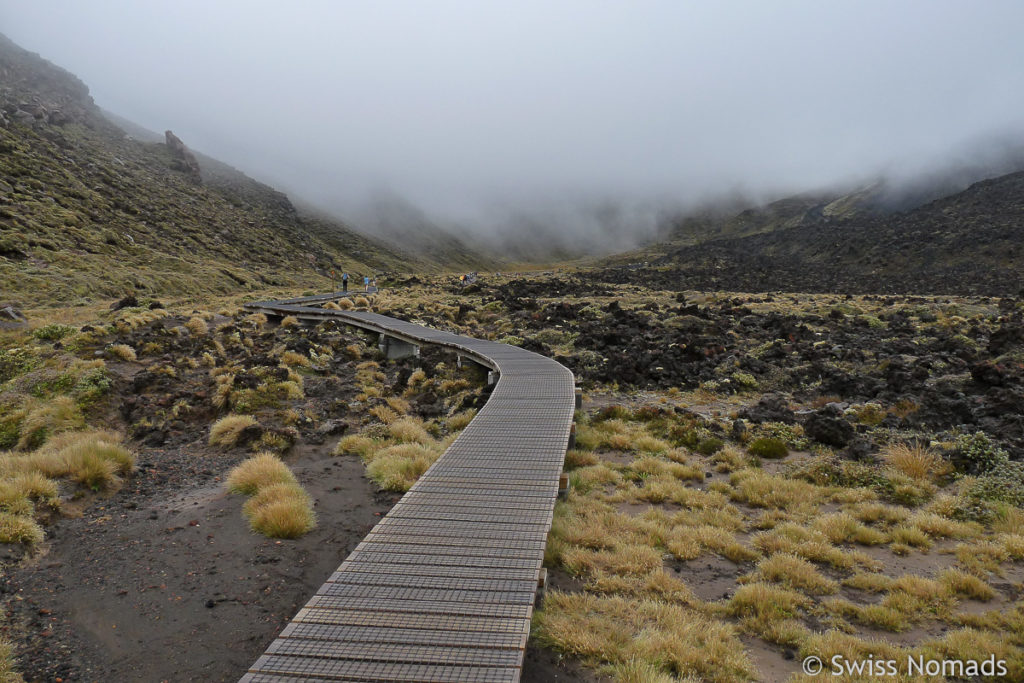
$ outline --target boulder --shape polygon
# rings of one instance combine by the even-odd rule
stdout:
[[[738,416],[755,423],[772,422],[780,422],[788,424],[792,424],[796,422],[795,414],[789,407],[787,400],[783,397],[773,394],[767,394],[755,405],[747,408],[740,412]]]
[[[810,415],[803,424],[805,434],[810,438],[820,443],[838,448],[842,448],[848,445],[855,435],[854,427],[844,419],[837,409],[827,406],[825,408]]]
[[[201,175],[200,166],[196,158],[180,139],[172,131],[168,130],[165,133],[166,144],[171,153],[173,159],[171,166],[174,170],[180,171],[190,177],[193,182],[199,183],[201,180]]]

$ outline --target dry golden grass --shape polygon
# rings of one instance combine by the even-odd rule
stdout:
[[[337,304],[338,308],[342,310],[351,310],[354,306],[350,298],[346,298],[340,299]]]
[[[440,449],[417,443],[406,443],[386,447],[376,451],[372,456],[367,467],[367,474],[383,489],[403,492],[408,490],[439,456]]]
[[[107,347],[107,350],[112,356],[126,362],[133,362],[137,360],[137,355],[135,349],[131,346],[127,344],[115,344]]]
[[[380,404],[373,407],[369,410],[369,413],[385,424],[390,424],[400,418],[399,414],[386,405]]]
[[[0,543],[21,543],[27,545],[33,545],[41,542],[45,536],[42,527],[29,516],[11,514],[7,512],[0,512]]]
[[[858,521],[851,514],[843,512],[826,515],[816,518],[811,526],[822,533],[834,544],[854,543],[871,546],[883,544],[888,541],[888,536],[884,533],[866,526]]]
[[[976,600],[985,601],[993,599],[996,594],[994,589],[981,579],[973,575],[952,568],[944,571],[939,575],[938,580],[950,593],[963,597]]]
[[[219,419],[210,427],[209,444],[226,449],[233,448],[237,443],[243,431],[248,428],[258,424],[256,419],[248,415],[228,415]]]
[[[210,332],[206,321],[202,317],[194,316],[187,321],[184,326],[193,336],[198,337],[205,336]]]
[[[8,483],[28,499],[54,506],[58,504],[59,490],[57,482],[50,478],[40,471],[29,471],[16,474],[4,483]]]
[[[891,444],[883,449],[882,456],[887,465],[899,472],[915,480],[921,481],[932,482],[952,472],[952,466],[937,453],[926,447],[918,445],[896,444]]]
[[[408,414],[411,409],[411,406],[408,401],[400,397],[392,396],[385,399],[385,401],[389,407],[397,413],[403,415]]]
[[[740,586],[723,607],[725,613],[739,620],[742,628],[746,631],[768,641],[786,645],[794,645],[806,638],[807,630],[800,621],[803,611],[812,606],[813,601],[805,595],[788,589],[762,582],[756,582]]]
[[[755,571],[743,578],[748,582],[760,581],[779,584],[797,591],[813,594],[833,594],[839,590],[839,583],[822,575],[813,564],[804,559],[788,553],[778,553],[763,559],[759,562]]]
[[[355,454],[366,460],[370,459],[375,452],[384,445],[380,442],[372,438],[361,435],[349,435],[340,439],[333,452],[334,455],[338,456],[350,454]]]
[[[360,296],[353,299],[352,298],[352,302],[356,308],[365,308],[370,305],[370,301],[366,297]]]
[[[264,452],[247,459],[232,469],[228,475],[226,483],[229,492],[249,495],[253,495],[263,488],[271,485],[284,483],[297,484],[294,474],[277,456],[271,453]]]
[[[751,680],[756,673],[732,627],[684,606],[657,600],[597,596],[580,593],[549,592],[542,608],[536,615],[537,636],[541,643],[562,652],[581,657],[596,664],[605,664],[631,675],[640,670],[660,672],[674,680],[684,676],[715,683]]]
[[[87,432],[73,435],[55,451],[57,457],[64,465],[66,476],[82,485],[95,489],[107,488],[116,485],[119,481],[118,474],[126,474],[134,468],[135,457],[132,452],[119,443],[120,437],[111,438],[109,432]]]
[[[243,318],[243,322],[247,323],[253,327],[259,329],[266,325],[268,319],[265,314],[257,312],[246,316]]]
[[[426,380],[426,372],[422,369],[417,369],[411,373],[407,381],[407,386],[411,388],[416,386],[422,383]]]
[[[770,530],[756,534],[751,543],[765,554],[784,553],[793,554],[813,562],[826,563],[838,569],[850,569],[857,567],[874,569],[878,563],[862,552],[841,549],[834,546],[822,532],[804,527],[792,522],[786,522]]]
[[[289,328],[298,327],[299,323],[298,319],[294,316],[285,316],[280,322],[280,327]]]
[[[316,518],[311,505],[301,497],[285,497],[265,504],[253,510],[249,518],[250,526],[255,531],[271,538],[282,538],[287,539],[298,538],[312,530],[316,525]]]
[[[390,435],[396,442],[403,443],[429,444],[433,442],[433,438],[429,434],[420,420],[412,417],[403,417],[388,424],[387,428]]]
[[[303,488],[293,481],[284,481],[277,483],[272,483],[259,487],[243,505],[243,514],[250,519],[260,508],[270,504],[274,504],[284,501],[302,501],[311,506],[312,500]]]
[[[17,450],[26,450],[37,447],[54,435],[82,428],[86,423],[78,406],[70,396],[57,396],[46,402],[30,401],[23,410],[24,414],[21,424],[19,441],[16,445]]]
[[[452,431],[460,431],[469,425],[469,424],[476,415],[476,409],[470,409],[465,411],[452,415],[447,418],[445,423],[448,429]]]
[[[289,367],[293,367],[297,366],[302,367],[310,367],[312,364],[310,358],[294,351],[285,351],[281,354],[279,359],[282,364]]]
[[[566,452],[564,469],[571,469],[596,465],[599,461],[598,456],[590,451],[576,449],[572,449]]]
[[[733,488],[730,494],[733,499],[758,507],[783,509],[787,510],[799,507],[814,506],[823,498],[825,490],[807,482],[775,475],[756,469],[747,469],[731,474],[729,482]]]
[[[994,633],[990,631],[968,628],[948,632],[942,639],[926,642],[918,648],[923,658],[941,661],[964,662],[972,660],[981,662],[991,657],[1005,662],[1007,671],[1005,676],[994,679],[1008,682],[1024,680],[1024,650],[1021,646],[1021,638],[1019,629],[1016,633]],[[953,668],[951,678],[976,679],[972,676],[958,676],[957,671]]]

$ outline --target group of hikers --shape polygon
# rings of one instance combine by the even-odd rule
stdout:
[[[376,291],[377,287],[376,278],[369,276],[363,276],[364,291],[368,292],[372,291]],[[348,288],[350,276],[347,272],[343,272],[341,276],[342,292],[348,292]]]

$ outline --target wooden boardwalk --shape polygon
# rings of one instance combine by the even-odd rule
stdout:
[[[242,683],[309,681],[384,681],[513,682],[519,680],[544,553],[575,408],[574,375],[554,360],[508,345],[465,337],[368,312],[329,310],[312,305],[344,296],[336,294],[246,305],[249,309],[309,319],[331,319],[382,334],[400,344],[433,344],[447,347],[497,372],[499,378],[488,401],[450,447],[361,542],[241,679]]]

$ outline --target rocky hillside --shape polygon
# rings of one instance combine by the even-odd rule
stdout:
[[[1024,234],[1024,171],[978,182],[961,192],[934,201],[907,212],[888,215],[860,210],[847,217],[840,210],[791,212],[788,219],[774,229],[691,244],[666,246],[664,255],[651,260],[650,267],[617,267],[604,270],[598,279],[613,282],[642,282],[657,287],[676,290],[707,289],[757,292],[774,290],[818,292],[1018,295],[1024,268],[1019,245]]]
[[[162,295],[234,291],[271,285],[323,283],[322,277],[334,268],[360,273],[428,266],[336,223],[308,225],[284,195],[228,167],[193,153],[170,131],[162,144],[132,138],[102,114],[79,78],[0,37],[0,293],[29,305],[50,302],[71,302],[151,292]]]

